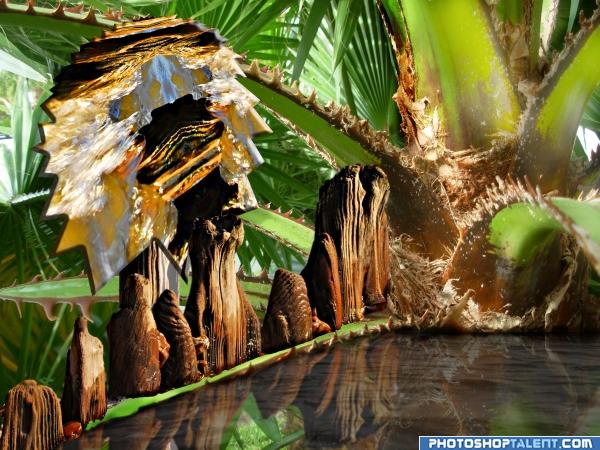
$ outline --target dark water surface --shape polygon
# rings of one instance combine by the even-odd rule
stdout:
[[[209,386],[145,410],[132,417],[112,422],[87,433],[78,441],[70,443],[67,448],[155,449],[290,448],[416,449],[418,435],[442,434],[449,435],[515,434],[530,435],[600,434],[600,337],[440,336],[390,334],[375,338],[364,338],[335,346],[327,352],[295,357],[251,376]]]

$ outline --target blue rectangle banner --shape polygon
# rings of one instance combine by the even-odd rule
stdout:
[[[500,449],[505,450],[528,449],[591,449],[600,450],[600,436],[419,436],[419,450],[476,449]]]

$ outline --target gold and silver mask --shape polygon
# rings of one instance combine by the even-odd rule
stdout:
[[[43,126],[45,140],[40,148],[50,156],[45,172],[57,175],[57,182],[46,212],[46,216],[67,215],[67,220],[57,251],[83,246],[88,259],[92,289],[96,291],[156,239],[166,247],[176,234],[178,223],[177,201],[216,169],[225,183],[237,188],[226,209],[246,210],[255,207],[256,203],[246,177],[262,160],[251,139],[256,134],[270,130],[254,109],[258,100],[236,81],[236,75],[244,75],[236,61],[236,56],[216,32],[191,21],[168,18],[138,21],[126,24],[83,46],[71,65],[63,69],[56,79],[53,94],[44,106],[54,122]],[[180,246],[172,255],[179,264],[185,257],[185,246]]]

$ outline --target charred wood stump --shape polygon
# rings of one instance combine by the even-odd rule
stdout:
[[[30,449],[51,449],[57,446],[63,439],[63,429],[60,402],[53,390],[48,387],[39,385],[34,380],[26,380],[12,388],[8,393],[3,418],[3,430],[0,440],[0,450]]]
[[[240,295],[235,267],[235,252],[243,240],[243,227],[240,219],[230,214],[209,220],[200,220],[196,224],[190,244],[190,257],[192,269],[192,283],[185,311],[185,315],[195,338],[208,338],[208,363],[211,371],[217,373],[246,361],[250,355],[257,355],[260,351],[260,341],[257,333],[248,329],[249,325],[256,324],[257,319],[254,311],[247,303],[244,296]]]
[[[358,321],[363,318],[363,308],[384,304],[390,287],[390,266],[388,244],[387,219],[385,208],[389,193],[389,184],[385,174],[379,167],[353,165],[345,168],[321,187],[317,207],[315,232],[318,237],[327,232],[335,245],[338,261],[342,301],[342,323]],[[331,253],[313,259],[331,259]],[[324,247],[317,238],[315,246]],[[307,271],[314,273],[315,269],[309,266]]]
[[[316,315],[334,330],[342,327],[342,301],[338,260],[335,244],[329,234],[324,233],[316,236],[306,266],[301,273],[305,281],[309,300],[311,305],[316,311]]]
[[[161,389],[166,390],[196,382],[200,376],[194,340],[188,323],[179,307],[179,300],[176,294],[170,290],[165,290],[158,299],[153,308],[154,317],[158,329],[165,337],[170,347],[168,358],[161,370]]]
[[[153,395],[159,391],[161,384],[161,367],[168,357],[168,344],[164,336],[158,330],[151,309],[151,286],[147,279],[138,274],[134,274],[129,276],[121,293],[120,303],[122,309],[113,315],[108,325],[108,331],[110,362],[110,375],[109,392],[111,397],[125,396],[130,397]]]
[[[61,402],[63,419],[65,423],[72,421],[79,422],[83,427],[91,421],[102,418],[106,412],[107,407],[106,396],[106,376],[103,357],[103,345],[99,339],[89,334],[87,320],[80,317],[75,320],[73,339],[67,357],[67,364],[63,395]]]
[[[271,352],[297,345],[312,339],[312,313],[307,294],[306,285],[302,276],[282,269],[276,271],[262,328],[262,342],[264,351]]]

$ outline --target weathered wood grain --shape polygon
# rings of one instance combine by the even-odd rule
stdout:
[[[377,166],[365,166],[353,165],[345,168],[320,188],[314,233],[318,236],[328,233],[335,245],[338,260],[342,301],[342,322],[346,323],[358,321],[363,318],[365,306],[384,303],[389,289],[390,266],[389,261],[387,230],[387,220],[385,209],[389,193],[389,184],[385,173]]]
[[[91,421],[102,418],[107,411],[106,386],[106,375],[104,367],[103,346],[100,340],[89,333],[87,319],[79,317],[75,320],[73,339],[67,357],[67,364],[63,395],[61,401],[63,419],[65,423],[72,421],[78,422],[84,426]]]
[[[266,352],[271,352],[290,347],[312,339],[312,313],[304,280],[301,275],[282,269],[278,269],[275,274],[267,308],[262,327],[262,333],[263,347]]]
[[[153,314],[159,332],[163,334],[170,346],[169,357],[161,369],[161,389],[166,390],[196,382],[200,376],[194,340],[188,323],[179,307],[179,299],[173,291],[165,290],[158,299],[153,308]]]
[[[8,392],[3,417],[3,430],[0,439],[0,450],[35,449],[51,449],[57,446],[63,439],[63,433],[62,418],[59,399],[52,389],[46,386],[38,385],[34,380],[26,380],[15,386]]]
[[[244,239],[243,227],[240,219],[230,214],[208,220],[199,220],[196,224],[190,243],[190,257],[192,268],[192,282],[185,310],[185,316],[190,326],[192,334],[196,338],[206,336],[208,340],[208,364],[211,372],[216,373],[246,361],[250,355],[257,355],[260,351],[260,343],[256,333],[250,332],[248,327],[257,322],[253,309],[248,307],[245,297],[240,295],[235,267],[235,252]]]
[[[151,309],[151,287],[147,279],[137,273],[128,277],[121,295],[121,303],[122,309],[113,315],[108,326],[110,365],[109,393],[111,397],[132,397],[155,394],[159,391],[161,384],[161,377],[160,368],[165,359],[165,351],[168,345],[164,336],[158,330]]]

